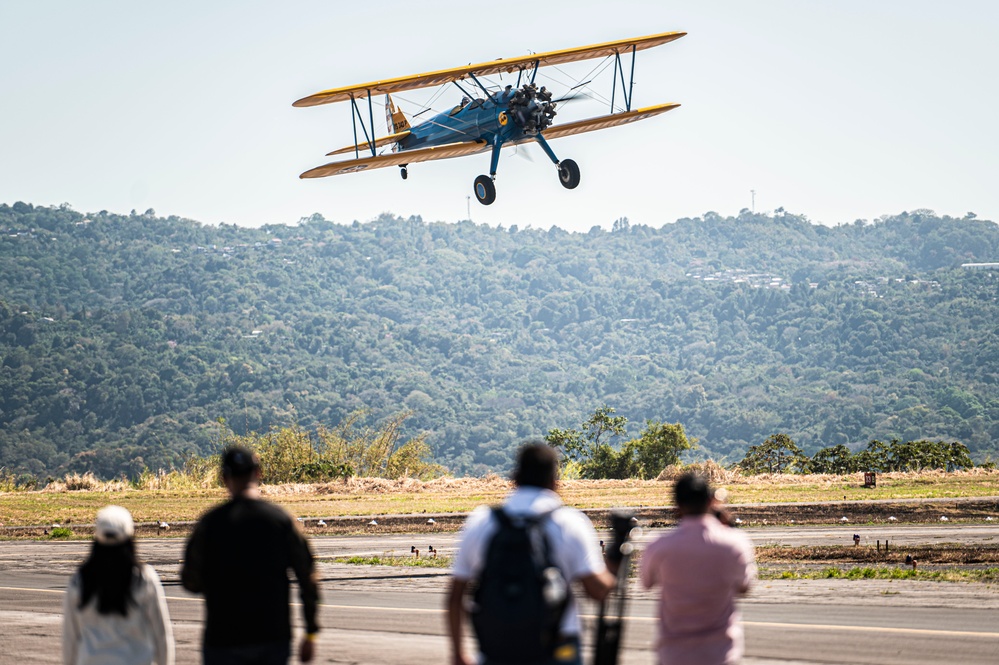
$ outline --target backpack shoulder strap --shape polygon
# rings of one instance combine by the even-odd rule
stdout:
[[[559,506],[550,510],[526,517],[525,521],[532,525],[543,525],[551,519],[552,515],[563,506]]]
[[[502,505],[493,505],[491,509],[492,514],[501,528],[507,528],[514,525],[515,522],[529,527],[541,524],[550,519],[553,513],[564,507],[562,505],[547,511],[533,515],[517,515],[515,519],[507,513]]]
[[[540,521],[544,521],[550,519],[552,515],[564,507],[565,506],[559,505],[552,509],[539,514],[535,517]]]
[[[510,516],[507,514],[502,505],[495,505],[491,507],[492,515],[497,522],[500,528],[507,528],[513,525]]]

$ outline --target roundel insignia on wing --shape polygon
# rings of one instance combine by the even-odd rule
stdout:
[[[501,126],[505,126],[508,122],[508,117],[506,113],[507,112],[500,112],[499,116],[498,117],[498,121]]]

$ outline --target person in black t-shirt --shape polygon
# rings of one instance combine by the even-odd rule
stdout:
[[[260,465],[257,457],[244,447],[232,447],[223,452],[222,479],[232,499],[202,515],[187,544],[180,578],[185,589],[205,596],[206,616],[203,644],[204,665],[233,665],[245,663],[264,665],[285,665],[290,657],[292,636],[290,618],[288,568],[292,569],[298,582],[307,632],[300,645],[299,656],[302,663],[311,661],[314,654],[314,641],[319,629],[317,622],[318,589],[312,551],[293,519],[281,508],[259,498]]]

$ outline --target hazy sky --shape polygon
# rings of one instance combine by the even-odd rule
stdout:
[[[480,223],[586,230],[622,217],[654,226],[713,210],[727,216],[751,205],[750,190],[756,189],[756,210],[786,209],[830,225],[920,208],[999,220],[999,41],[999,2],[740,0],[626,1],[505,0],[498,3],[449,2],[185,1],[160,2],[23,0],[0,3],[0,202],[68,203],[79,211],[153,209],[210,223],[292,223],[315,212],[339,223],[370,219],[384,212],[450,222],[465,218],[473,178],[488,171],[488,154],[411,166],[409,181],[401,181],[396,168],[303,182],[297,174],[330,160],[322,155],[353,140],[347,104],[295,110],[292,101],[322,89],[523,54],[673,30],[690,33],[677,42],[638,54],[634,106],[680,101],[683,107],[652,120],[552,142],[559,157],[577,160],[583,176],[578,190],[564,190],[541,149],[502,152],[497,183],[498,200],[488,208],[471,201],[471,218]],[[607,106],[586,100],[565,111],[558,119],[606,114]],[[599,60],[549,72],[562,80],[584,76]],[[415,112],[434,90],[400,95],[403,111]],[[378,135],[386,133],[380,105],[374,108]],[[435,108],[454,104],[460,94],[452,89]],[[596,89],[609,97],[610,79]]]

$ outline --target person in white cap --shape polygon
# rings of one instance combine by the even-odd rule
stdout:
[[[65,665],[102,665],[112,663],[123,665],[174,665],[174,644],[170,620],[162,586],[155,570],[137,559],[134,540],[134,524],[130,512],[119,506],[109,506],[98,511],[91,554],[70,580],[64,599],[63,644],[63,661]]]

